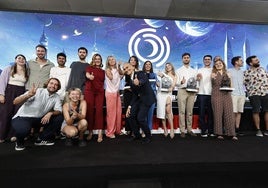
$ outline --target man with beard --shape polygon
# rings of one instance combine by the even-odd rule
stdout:
[[[55,133],[62,124],[63,118],[61,114],[62,110],[62,106],[60,96],[56,93],[61,87],[60,81],[56,78],[50,78],[45,84],[45,88],[37,88],[34,83],[31,88],[25,93],[15,98],[13,102],[15,105],[19,104],[23,104],[19,109],[12,119],[12,125],[16,133],[15,135],[17,139],[15,149],[16,151],[20,151],[25,149],[24,142],[25,138],[29,135],[31,128],[38,128],[42,125],[44,127],[43,131],[39,134],[37,140],[35,141],[35,145],[40,146],[44,145],[49,146],[54,144]]]
[[[179,124],[181,135],[179,135],[183,138],[185,138],[185,131],[186,125],[185,125],[187,122],[187,134],[192,136],[196,136],[196,135],[192,130],[193,109],[196,95],[196,92],[193,92],[187,91],[187,82],[188,84],[190,79],[196,79],[197,73],[197,71],[190,66],[190,57],[191,57],[190,53],[183,53],[182,56],[182,61],[183,65],[178,69],[177,69],[176,73],[178,77],[178,84],[177,82],[178,89],[177,98],[178,102],[179,114]]]
[[[26,85],[26,89],[29,90],[32,85],[35,84],[37,88],[42,88],[45,82],[48,80],[50,73],[51,68],[54,67],[54,62],[53,64],[50,60],[46,59],[47,54],[47,50],[46,47],[40,44],[35,47],[36,51],[36,56],[38,56],[34,59],[29,60],[28,63],[30,71],[29,77],[28,81]]]
[[[264,68],[260,66],[260,62],[257,56],[255,55],[254,55],[247,58],[246,62],[249,67],[249,69],[244,72],[244,82],[252,108],[253,117],[253,121],[256,128],[257,129],[256,136],[263,137],[263,134],[260,127],[260,114],[261,108],[264,113],[265,128],[264,135],[268,136],[268,75]]]
[[[86,58],[88,54],[88,50],[84,47],[80,47],[78,50],[78,53],[79,61],[72,62],[71,66],[70,64],[71,71],[68,84],[66,90],[68,90],[71,88],[78,88],[82,91],[82,95],[81,97],[83,100],[84,92],[84,87],[86,79],[86,68],[89,64],[86,62]]]

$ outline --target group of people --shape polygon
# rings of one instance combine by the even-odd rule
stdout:
[[[115,56],[108,56],[104,68],[101,54],[94,54],[89,64],[86,60],[89,51],[84,47],[79,47],[78,52],[79,60],[71,63],[70,67],[65,66],[67,58],[65,53],[57,53],[57,67],[46,58],[47,50],[44,45],[36,45],[36,59],[26,61],[25,55],[19,54],[15,57],[15,62],[4,69],[0,76],[0,143],[8,140],[16,142],[15,150],[20,151],[25,149],[25,140],[32,134],[38,132],[34,144],[38,146],[47,145],[53,145],[55,137],[60,135],[66,137],[65,145],[70,146],[77,140],[80,147],[86,146],[88,141],[93,138],[93,130],[97,135],[97,142],[102,142],[104,133],[110,139],[122,134],[122,114],[125,114],[125,130],[131,141],[140,140],[144,143],[152,142],[153,115],[156,107],[156,115],[161,121],[164,136],[173,139],[175,135],[172,108],[173,92],[177,87],[177,95],[179,119],[180,137],[184,139],[187,135],[198,136],[192,129],[194,103],[197,101],[199,109],[199,126],[201,130],[201,137],[215,136],[222,140],[227,136],[234,140],[238,140],[237,134],[243,135],[239,129],[241,116],[243,112],[247,92],[252,106],[253,120],[257,130],[256,136],[268,135],[268,76],[255,55],[247,58],[246,62],[249,67],[246,71],[242,71],[243,62],[240,56],[234,57],[231,62],[234,67],[227,70],[226,65],[220,57],[216,56],[212,61],[212,55],[205,55],[203,59],[204,67],[197,70],[190,66],[191,57],[189,53],[182,54],[182,66],[176,70],[171,62],[165,63],[165,71],[156,73],[153,70],[153,64],[149,61],[144,62],[142,69],[139,69],[139,59],[135,56],[131,56],[127,63],[116,62]],[[260,131],[260,110],[264,110],[265,132]],[[120,85],[124,80],[123,102],[120,97]],[[226,80],[230,82],[229,89],[223,89],[223,84]],[[103,109],[106,104],[106,111]]]

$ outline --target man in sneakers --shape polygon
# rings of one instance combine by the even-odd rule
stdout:
[[[240,68],[243,67],[243,61],[241,56],[236,56],[232,58],[231,62],[233,66],[233,68],[228,69],[228,71],[231,75],[232,81],[232,88],[233,86],[234,90],[232,93],[233,111],[235,115],[235,125],[236,133],[238,136],[242,136],[243,134],[241,131],[240,127],[241,115],[244,111],[244,106],[246,97],[245,94],[245,87],[243,81],[244,71]]]
[[[247,65],[250,66],[249,69],[244,72],[244,83],[249,97],[250,103],[252,107],[253,119],[253,121],[257,130],[256,135],[256,136],[263,137],[263,134],[260,129],[260,114],[261,108],[264,113],[265,126],[266,130],[264,134],[268,136],[268,75],[264,68],[260,66],[260,62],[257,56],[254,55],[249,57],[246,60]]]
[[[203,61],[204,67],[198,69],[197,79],[199,82],[199,90],[197,96],[198,105],[199,111],[199,124],[201,131],[201,137],[208,137],[208,135],[212,135],[213,137],[213,115],[211,103],[211,92],[212,88],[211,83],[211,79],[212,67],[211,69],[212,56],[210,55],[206,55],[203,57]]]
[[[31,128],[39,128],[41,124],[45,128],[39,135],[34,145],[54,145],[53,141],[55,136],[55,132],[61,125],[63,118],[61,114],[62,110],[62,106],[60,96],[56,93],[61,87],[60,81],[56,78],[50,78],[44,86],[44,88],[39,88],[34,83],[28,92],[16,98],[12,103],[17,104],[23,103],[23,104],[15,115],[12,120],[12,125],[16,133],[17,140],[15,150],[19,151],[25,149],[24,144],[24,140],[30,133]]]

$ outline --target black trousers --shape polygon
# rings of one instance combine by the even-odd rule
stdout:
[[[40,127],[41,118],[27,117],[17,117],[12,120],[12,127],[14,128],[16,137],[17,137],[17,142],[20,143],[24,143],[24,138],[28,136],[30,134],[31,128],[36,128]],[[44,130],[40,133],[39,138],[42,140],[49,140],[54,139],[55,134],[57,130],[61,127],[63,121],[63,117],[62,115],[58,115],[56,116],[52,116],[48,124],[42,125],[44,126]]]
[[[144,104],[139,101],[133,104],[132,104],[130,112],[130,117],[127,118],[131,128],[134,134],[137,138],[141,137],[140,132],[140,127],[148,139],[149,138],[151,138],[151,132],[149,128],[147,119],[150,106]]]

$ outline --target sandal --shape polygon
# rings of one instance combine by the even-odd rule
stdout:
[[[92,139],[93,134],[94,133],[90,132],[87,137],[86,140],[89,141]]]

